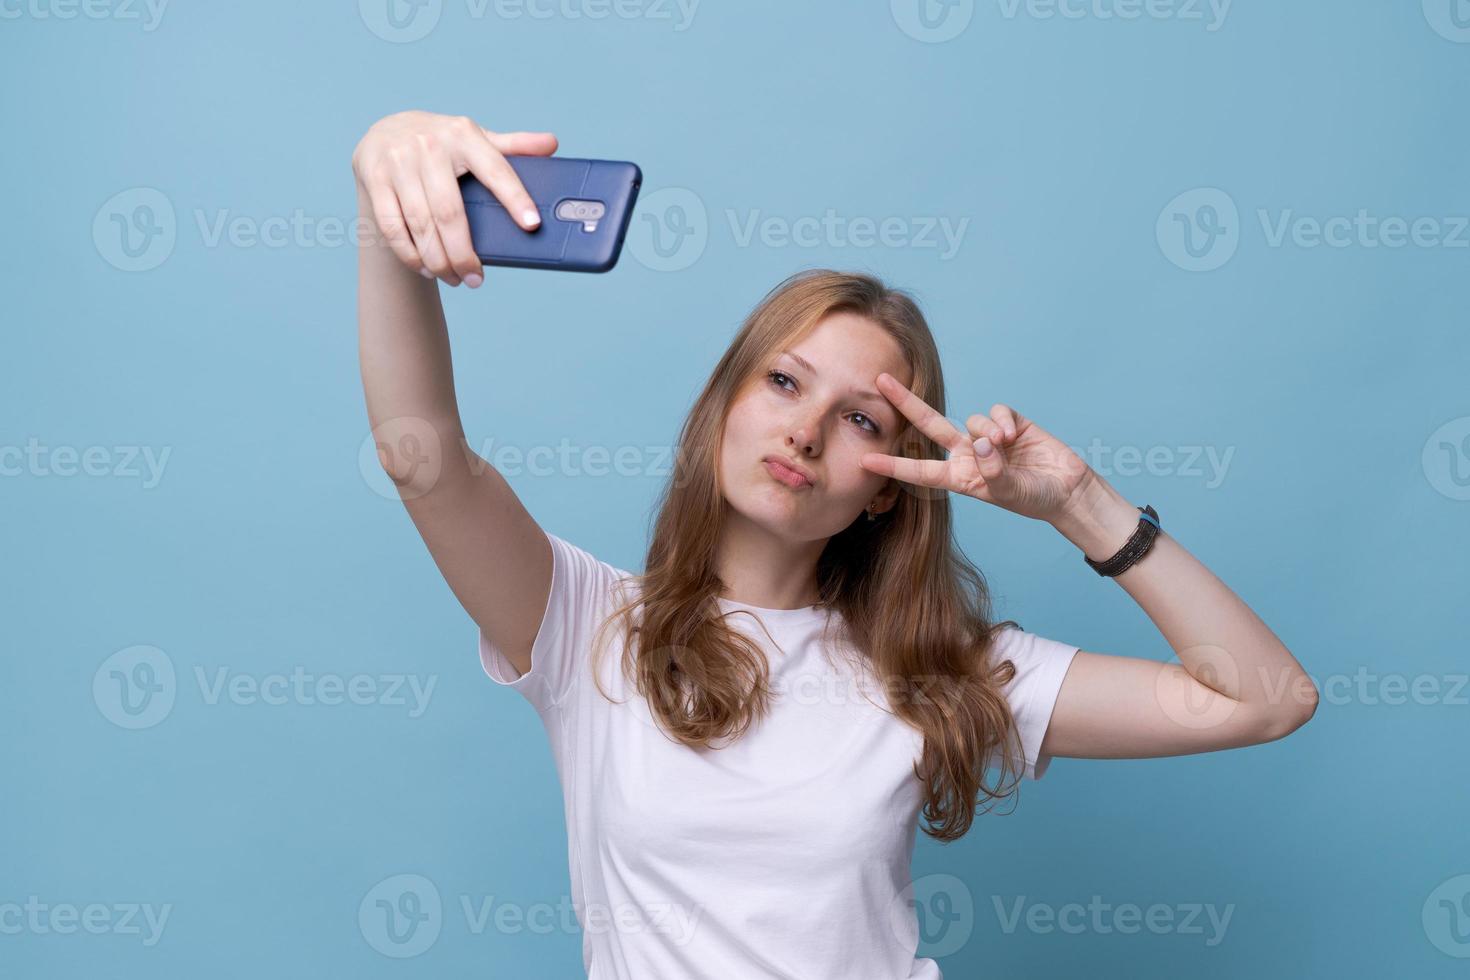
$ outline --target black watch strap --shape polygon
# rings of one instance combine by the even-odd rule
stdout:
[[[1142,513],[1138,526],[1130,538],[1116,554],[1101,562],[1096,562],[1084,555],[1084,561],[1101,576],[1115,577],[1139,561],[1150,549],[1161,529],[1158,514],[1150,504],[1138,508]]]

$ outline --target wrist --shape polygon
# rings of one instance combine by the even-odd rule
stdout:
[[[1053,527],[1092,560],[1103,561],[1117,553],[1127,542],[1138,527],[1141,511],[1096,473],[1091,472],[1058,516],[1049,521]]]
[[[354,222],[359,246],[380,245],[387,244],[377,223],[375,211],[370,193],[360,180],[356,180],[355,184],[358,215]]]

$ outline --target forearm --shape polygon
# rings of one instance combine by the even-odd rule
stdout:
[[[455,393],[449,339],[436,280],[425,278],[402,263],[381,236],[373,216],[372,204],[360,184],[356,185],[362,237],[359,252],[358,309],[360,367],[370,423],[375,428],[391,418],[410,417],[424,420],[438,428],[454,432],[461,426]]]
[[[1316,694],[1300,665],[1272,630],[1224,583],[1165,531],[1160,531],[1147,555],[1113,579],[1135,600],[1159,630],[1190,674],[1203,684],[1239,702],[1289,714],[1306,708]],[[1137,527],[1141,512],[1095,472],[1084,483],[1082,493],[1051,524],[1093,561],[1102,561],[1118,551]]]

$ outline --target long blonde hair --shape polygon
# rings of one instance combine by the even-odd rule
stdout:
[[[666,735],[692,747],[740,737],[770,710],[769,667],[760,646],[725,623],[716,600],[723,590],[715,565],[727,505],[717,483],[722,430],[731,404],[747,383],[761,375],[774,352],[788,347],[832,312],[850,312],[864,317],[893,335],[914,373],[909,388],[942,414],[946,409],[938,347],[913,298],[870,275],[819,269],[797,273],[776,286],[757,304],[715,367],[681,428],[674,474],[657,504],[658,514],[636,596],[613,610],[596,635],[616,619],[624,621],[623,667]],[[829,540],[817,563],[819,606],[839,613],[844,639],[874,673],[894,714],[923,734],[923,750],[914,772],[925,786],[925,833],[941,841],[956,840],[968,832],[978,805],[1009,795],[1021,779],[1012,762],[1020,737],[1000,686],[1015,676],[1013,662],[991,663],[995,636],[1014,621],[992,623],[989,591],[983,574],[962,555],[953,538],[949,492],[905,485],[895,506],[874,523],[861,516]],[[946,459],[944,450],[908,424],[892,454],[923,459]],[[991,759],[1000,767],[1000,784],[1015,775],[1014,785],[992,787],[983,780]]]

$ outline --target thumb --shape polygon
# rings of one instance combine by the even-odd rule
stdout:
[[[521,131],[500,133],[485,129],[484,133],[495,149],[503,155],[523,155],[548,156],[555,153],[559,144],[554,134],[549,132],[529,132]]]

